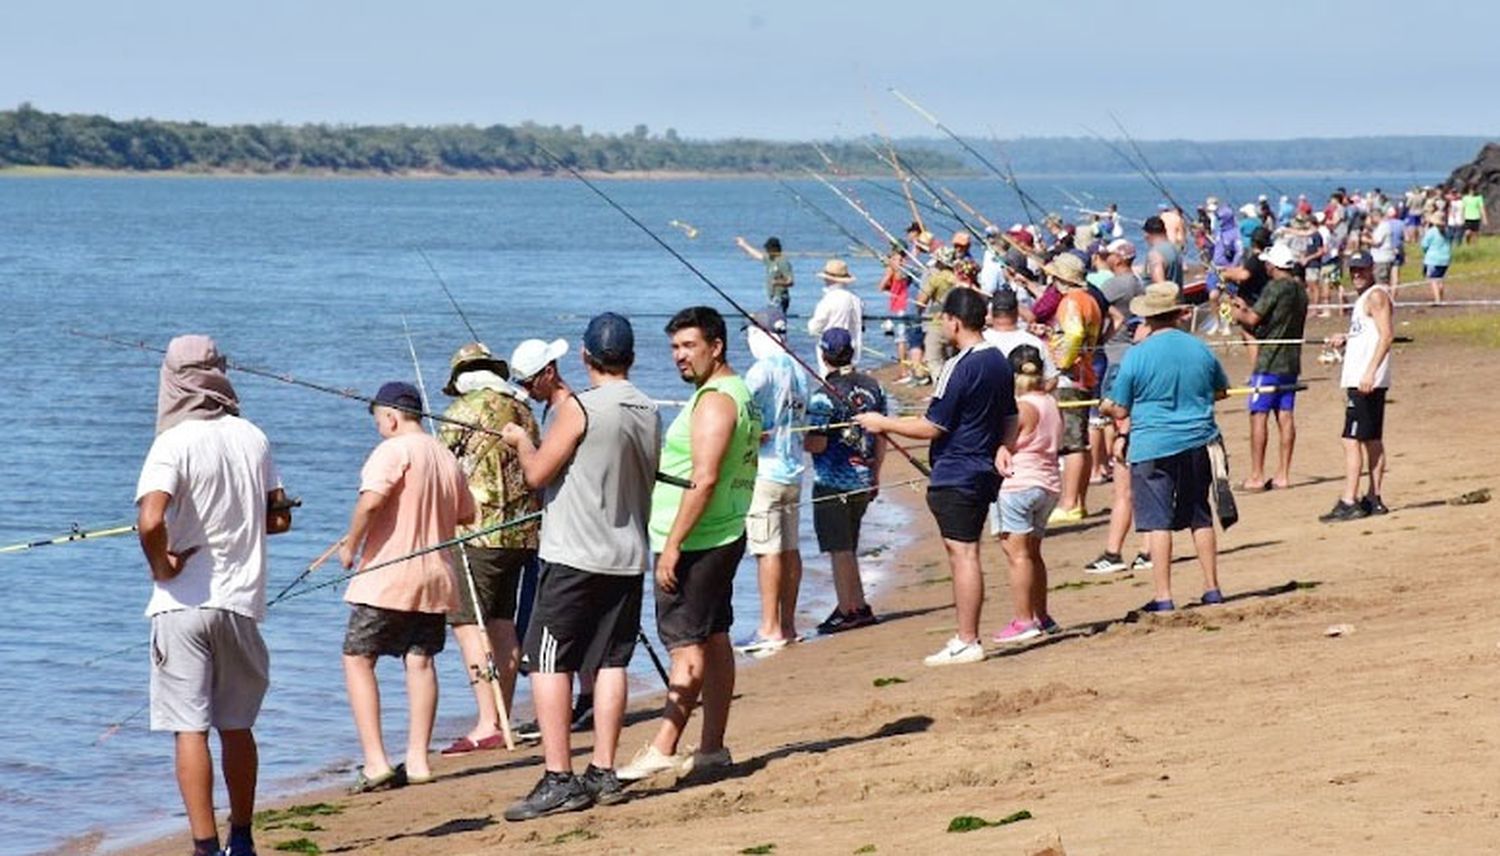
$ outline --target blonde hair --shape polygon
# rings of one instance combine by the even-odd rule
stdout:
[[[1015,390],[1018,395],[1040,390],[1043,385],[1042,368],[1038,363],[1027,360],[1016,367],[1014,374],[1014,382]]]

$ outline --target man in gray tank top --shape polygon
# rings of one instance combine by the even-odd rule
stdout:
[[[523,647],[522,664],[529,669],[546,770],[530,794],[505,810],[506,820],[517,821],[619,801],[624,797],[613,766],[626,704],[626,672],[639,630],[643,574],[651,567],[647,527],[662,434],[656,405],[627,379],[634,356],[633,330],[626,318],[609,312],[591,319],[584,336],[582,356],[592,386],[575,395],[555,371],[527,372],[512,359],[513,374],[526,374],[521,383],[533,398],[547,402],[554,415],[538,448],[518,426],[507,425],[501,438],[516,449],[529,486],[543,490],[544,501],[539,553],[543,566],[535,606]],[[582,777],[572,773],[570,737],[572,674],[595,672],[593,758]]]

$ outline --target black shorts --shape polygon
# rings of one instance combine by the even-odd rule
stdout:
[[[343,654],[353,656],[386,656],[403,657],[409,654],[434,656],[444,649],[446,631],[444,614],[393,610],[361,604],[351,604],[351,611],[343,646]]]
[[[1199,447],[1165,457],[1130,464],[1130,472],[1136,531],[1143,532],[1211,528],[1215,523],[1209,495],[1215,483],[1207,447]]]
[[[813,491],[814,504],[813,509],[815,531],[820,551],[826,553],[857,551],[862,520],[869,503],[870,493],[851,493],[831,488],[819,487],[815,485]]]
[[[974,493],[953,487],[928,488],[926,496],[928,506],[944,539],[965,543],[974,543],[980,540],[988,513],[988,507],[993,498],[985,499]]]
[[[470,545],[463,548],[486,622],[499,620],[514,621],[516,615],[517,595],[521,572],[527,561],[536,554],[534,550],[509,548],[492,548]],[[464,557],[456,550],[453,557],[454,566],[458,571],[459,608],[448,616],[448,623],[454,626],[471,625],[476,623],[468,582],[464,574]]]
[[[1465,219],[1465,230],[1470,233],[1478,233],[1482,226],[1482,219],[1472,219],[1474,220]]]
[[[705,643],[710,636],[728,632],[733,622],[732,594],[734,577],[746,548],[746,537],[742,536],[728,544],[706,550],[682,552],[676,568],[677,586],[671,594],[663,591],[659,584],[655,586],[656,623],[660,640],[669,650],[688,645]]]
[[[639,630],[643,582],[640,575],[612,575],[587,572],[564,565],[544,562],[538,586],[538,593],[523,647],[522,670],[540,673],[589,673],[601,668],[625,668],[630,662]]]
[[[1383,436],[1383,424],[1387,390],[1383,388],[1375,388],[1368,394],[1363,394],[1356,388],[1346,388],[1346,402],[1345,419],[1342,438],[1363,441],[1381,440]]]

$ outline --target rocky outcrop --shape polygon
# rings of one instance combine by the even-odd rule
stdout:
[[[1476,158],[1471,163],[1458,167],[1452,173],[1446,185],[1463,191],[1472,186],[1477,186],[1485,198],[1488,213],[1489,225],[1484,231],[1492,233],[1500,231],[1500,143],[1490,143],[1485,145]]]

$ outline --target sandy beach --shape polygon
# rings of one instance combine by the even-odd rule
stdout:
[[[437,783],[353,799],[334,792],[305,796],[276,808],[326,803],[329,808],[257,829],[260,851],[473,854],[494,852],[735,854],[976,853],[1020,854],[1485,852],[1500,838],[1500,797],[1493,774],[1500,715],[1500,623],[1486,606],[1497,540],[1495,503],[1448,504],[1464,492],[1500,486],[1500,405],[1489,393],[1500,381],[1493,350],[1420,332],[1434,311],[1398,314],[1398,332],[1416,340],[1398,347],[1388,423],[1390,516],[1330,526],[1315,521],[1339,493],[1342,404],[1336,372],[1306,351],[1293,489],[1240,495],[1241,522],[1221,538],[1221,579],[1230,603],[1160,616],[1126,616],[1150,596],[1144,575],[1084,576],[1079,568],[1101,550],[1109,487],[1092,488],[1088,521],[1048,537],[1053,613],[1066,633],[993,653],[984,664],[933,670],[920,664],[952,631],[951,592],[939,542],[918,492],[901,488],[881,500],[911,504],[915,521],[890,589],[875,602],[881,625],[798,646],[741,671],[728,739],[738,766],[717,781],[641,783],[625,804],[513,825],[500,818],[503,807],[529,789],[542,769],[537,747],[436,761]],[[986,636],[1009,619],[1004,560],[996,544],[986,543]],[[1242,398],[1218,409],[1236,477],[1245,475],[1247,426]],[[1195,601],[1202,584],[1186,536],[1179,537],[1174,589],[1179,605]],[[654,728],[655,699],[637,699],[621,746],[626,760]],[[955,817],[997,820],[1025,811],[1030,818],[962,833],[947,831]],[[181,836],[129,851],[140,855],[187,850]],[[1249,374],[1242,353],[1222,358],[1234,382]],[[1317,319],[1309,335],[1336,332],[1343,322]],[[1457,296],[1494,296],[1500,289],[1465,286]],[[826,561],[810,557],[810,576],[826,575]],[[574,739],[581,770],[591,739]],[[898,460],[886,478],[911,476]],[[167,766],[152,787],[171,787]]]

